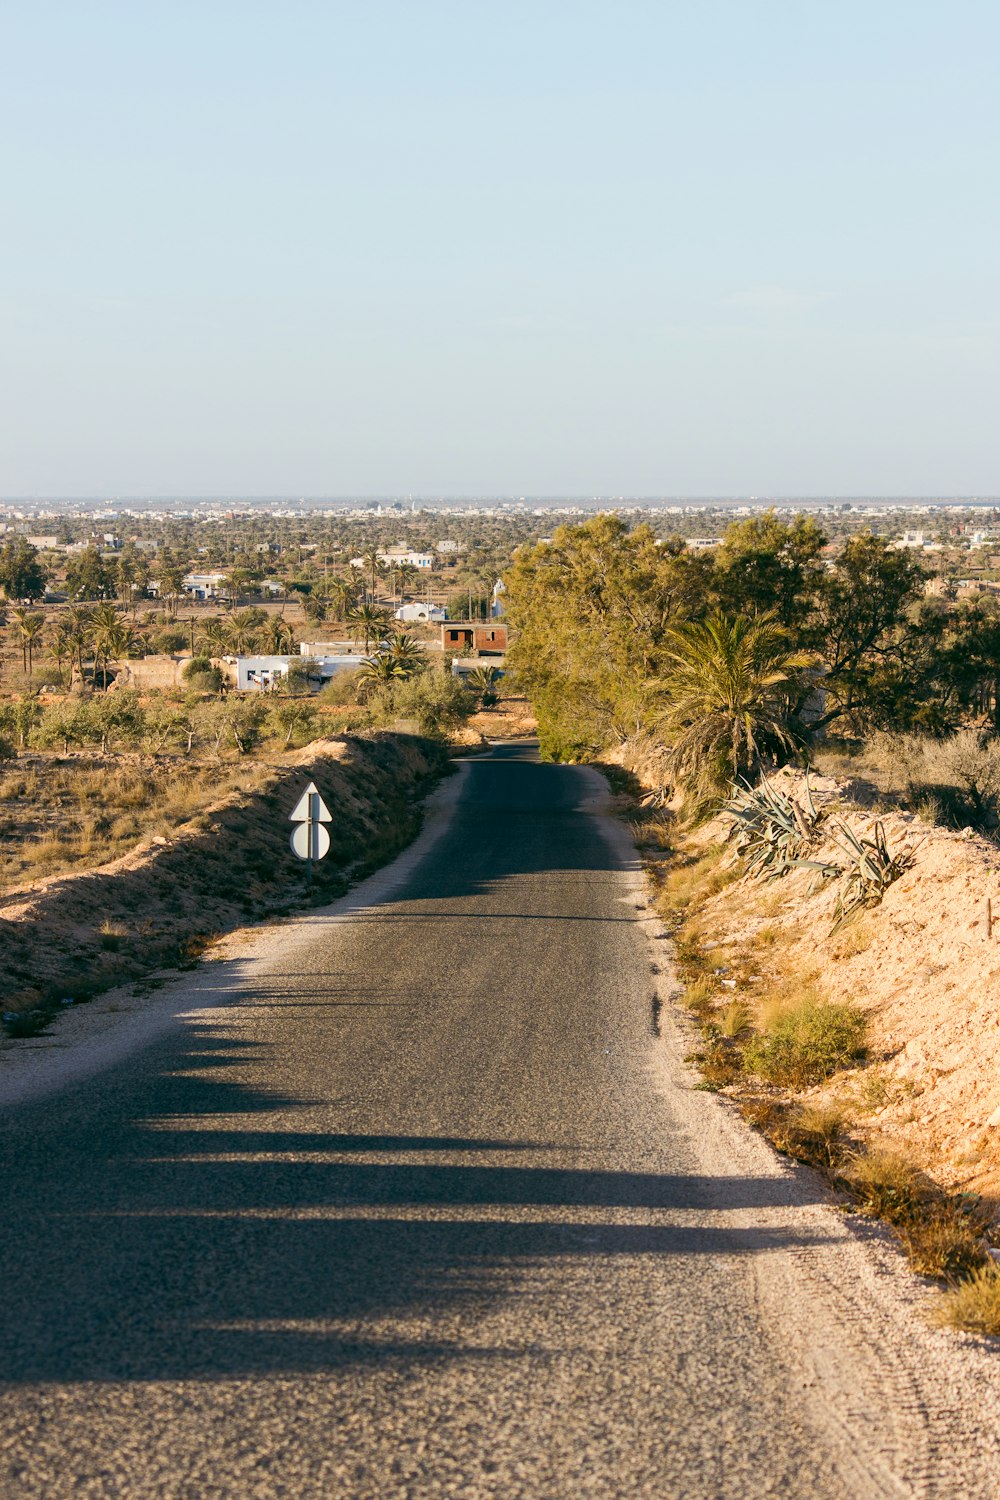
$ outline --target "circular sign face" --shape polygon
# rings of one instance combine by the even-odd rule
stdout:
[[[290,842],[293,853],[303,860],[309,859],[316,860],[322,859],[330,850],[330,839],[328,831],[322,823],[315,822],[311,824],[298,823],[292,831]]]

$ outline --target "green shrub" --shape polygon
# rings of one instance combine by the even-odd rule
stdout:
[[[183,667],[181,675],[183,680],[192,691],[217,693],[222,689],[224,679],[222,671],[208,657],[194,657]]]
[[[357,703],[360,683],[359,670],[355,668],[350,670],[339,670],[325,683],[317,696],[317,702],[336,706],[351,706]]]
[[[744,1062],[747,1070],[776,1085],[797,1088],[821,1082],[842,1068],[849,1067],[864,1056],[866,1025],[865,1016],[851,1003],[824,1003],[810,996],[780,1011],[766,1031],[748,1041],[744,1050]]]
[[[154,652],[161,654],[174,654],[184,651],[188,644],[188,633],[181,629],[165,629],[157,632],[151,639],[151,645]]]

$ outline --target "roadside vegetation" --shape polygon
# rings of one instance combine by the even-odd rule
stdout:
[[[0,1001],[5,1036],[18,1039],[45,1030],[66,1003],[78,1004],[109,988],[195,961],[216,936],[251,920],[276,917],[341,895],[351,883],[390,859],[418,832],[422,797],[448,769],[447,747],[439,740],[395,733],[318,742],[291,757],[252,765],[230,763],[177,777],[176,766],[116,758],[101,766],[85,757],[63,766],[47,766],[37,788],[22,786],[22,793],[36,793],[32,814],[42,822],[38,837],[22,841],[38,862],[14,872],[0,901]],[[290,852],[288,812],[308,780],[315,781],[332,812],[330,851],[307,881],[305,867]],[[73,847],[72,824],[100,819],[106,809],[112,826],[86,832],[88,848]],[[118,813],[105,798],[119,794],[125,809]],[[59,804],[54,823],[48,807],[54,797]],[[121,855],[110,868],[103,856]]]
[[[722,815],[705,827],[649,807],[636,808],[631,821],[655,892],[655,904],[671,932],[684,1005],[699,1039],[690,1059],[700,1070],[702,1086],[722,1093],[780,1152],[819,1171],[845,1207],[887,1223],[916,1273],[938,1281],[946,1289],[930,1309],[933,1317],[949,1326],[1000,1335],[1000,1276],[992,1254],[999,1241],[993,1196],[944,1189],[920,1164],[919,1156],[885,1132],[887,1106],[914,1109],[910,1083],[889,1067],[867,1012],[837,980],[837,963],[864,956],[874,942],[884,890],[882,867],[859,873],[870,841],[856,834],[860,811],[832,797],[818,806],[800,777],[797,796],[773,786],[734,795]],[[819,946],[789,942],[799,913],[819,907],[825,914],[825,937]],[[863,892],[847,919],[838,920],[839,890],[848,881]],[[882,839],[890,861],[906,853]]]
[[[784,522],[772,514],[729,525],[718,545],[692,550],[611,515],[556,530],[551,539],[520,550],[506,576],[513,663],[535,704],[544,756],[620,765],[611,782],[631,803],[631,823],[673,938],[686,1006],[700,1033],[694,1060],[706,1087],[721,1091],[781,1150],[820,1169],[848,1205],[888,1222],[916,1270],[948,1286],[936,1314],[960,1326],[1000,1333],[1000,1275],[993,1265],[996,1195],[941,1187],[939,1180],[976,1176],[995,1184],[992,1129],[1000,1117],[969,1082],[952,1097],[942,1083],[960,1066],[963,1079],[976,1076],[961,1018],[936,1020],[940,998],[927,991],[936,973],[948,973],[947,989],[972,1001],[995,974],[989,947],[973,948],[983,981],[977,988],[968,947],[992,938],[991,863],[963,866],[954,844],[940,843],[926,889],[931,907],[912,914],[888,897],[920,874],[928,857],[922,840],[940,828],[1000,838],[1000,611],[990,595],[961,598],[931,579],[915,554],[863,530],[832,540],[807,516]],[[895,911],[881,964],[906,967],[914,1003],[867,985],[867,1005],[840,978],[844,968],[856,975],[888,901]],[[941,953],[944,888],[962,894],[961,939]],[[899,1027],[923,1027],[912,1072],[902,1076],[889,1061],[907,1042]],[[837,793],[814,803],[800,773],[805,767],[837,777]],[[872,1017],[889,1009],[896,1029],[888,1052]],[[774,778],[781,767],[796,768],[798,795]],[[942,1125],[921,1126],[919,1095],[933,1095],[926,1107]],[[970,1139],[947,1111],[979,1121]]]
[[[1000,607],[992,594],[957,601],[940,591],[928,595],[929,577],[916,555],[866,531],[833,542],[809,516],[787,521],[767,515],[731,524],[717,547],[695,551],[610,515],[556,530],[551,540],[520,549],[506,575],[508,614],[514,634],[509,657],[535,704],[544,756],[561,760],[601,759],[628,745],[661,749],[661,781],[668,793],[684,793],[689,809],[706,814],[740,783],[785,762],[806,763],[818,753],[861,758],[860,773],[885,735],[906,743],[895,785],[949,819],[969,813],[980,823],[995,816],[996,739],[1000,718]],[[948,797],[947,786],[972,779],[959,798]],[[978,784],[992,755],[984,800]],[[940,750],[965,731],[966,737],[952,752]]]

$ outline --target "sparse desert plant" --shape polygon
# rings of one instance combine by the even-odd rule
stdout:
[[[989,1262],[973,1272],[970,1276],[945,1292],[938,1300],[931,1313],[932,1320],[940,1325],[964,1331],[991,1336],[1000,1335],[1000,1267]]]
[[[743,1070],[742,1053],[740,1048],[724,1038],[716,1037],[710,1040],[704,1051],[697,1056],[705,1086],[713,1089],[726,1087],[736,1082],[741,1076]]]
[[[717,993],[717,986],[714,980],[708,976],[703,976],[693,980],[686,988],[683,997],[685,1006],[696,1015],[700,1017],[706,1017],[712,1013]]]
[[[879,905],[887,889],[913,864],[914,852],[907,846],[893,852],[889,847],[883,823],[875,822],[872,839],[859,836],[845,823],[841,823],[839,845],[845,856],[845,866],[835,905],[832,932],[836,931],[858,911]]]
[[[982,1225],[960,1204],[952,1200],[928,1203],[919,1213],[898,1226],[897,1232],[912,1267],[919,1274],[954,1283],[967,1279],[988,1262],[982,1234]]]
[[[106,920],[101,923],[99,930],[101,948],[107,951],[115,952],[120,949],[122,941],[128,936],[128,932],[122,923]]]
[[[730,822],[729,836],[748,873],[755,877],[778,878],[804,863],[803,855],[814,839],[821,815],[815,807],[806,777],[802,803],[774,786],[764,778],[758,786],[735,786],[724,811]],[[825,868],[819,862],[808,862],[817,869]]]
[[[670,848],[671,838],[671,818],[662,812],[649,813],[631,820],[631,828],[636,844],[641,847],[653,847],[664,851]]]
[[[912,1219],[923,1205],[933,1197],[933,1190],[908,1157],[899,1151],[879,1148],[863,1153],[852,1154],[844,1169],[843,1179],[858,1207],[864,1212],[897,1225]]]
[[[742,872],[736,862],[722,863],[725,851],[722,845],[714,845],[698,857],[673,864],[662,883],[658,904],[664,910],[675,915],[691,905],[718,893],[740,878]]]
[[[800,1088],[821,1082],[835,1073],[854,1064],[865,1054],[866,1017],[851,1003],[824,1002],[808,992],[801,1000],[782,1006],[763,1032],[751,1039],[744,1048],[746,1069],[771,1083],[785,1087]]]
[[[717,1022],[720,1035],[726,1038],[735,1039],[741,1036],[749,1027],[751,1018],[748,1006],[741,1000],[736,999],[730,1002],[723,1011]]]
[[[831,1105],[805,1107],[772,1098],[752,1097],[741,1102],[740,1109],[745,1119],[764,1134],[780,1152],[829,1174],[841,1159],[845,1145],[845,1120],[841,1110]]]

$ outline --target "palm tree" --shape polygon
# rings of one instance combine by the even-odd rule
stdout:
[[[400,670],[388,651],[383,650],[377,652],[361,665],[358,671],[358,679],[364,683],[381,685],[390,683],[405,677],[406,673]]]
[[[404,632],[397,635],[391,642],[386,653],[393,664],[397,676],[407,678],[421,671],[426,663],[426,658],[423,650],[415,638]]]
[[[26,673],[30,682],[33,665],[33,658],[35,646],[44,628],[44,614],[21,607],[16,607],[9,613],[13,630],[20,643],[22,654],[22,668]]]
[[[270,654],[280,655],[289,653],[294,645],[294,628],[279,614],[269,616],[263,630],[264,643]]]
[[[371,581],[370,602],[374,603],[376,599],[376,581],[378,574],[384,570],[379,550],[373,547],[363,553],[363,562],[365,569],[369,571]]]
[[[23,607],[16,607],[10,611],[10,623],[12,632],[19,643],[22,651],[22,670],[27,674],[27,635],[25,627],[31,611]]]
[[[225,639],[233,655],[245,655],[257,645],[260,625],[259,613],[255,610],[234,611],[225,624]]]
[[[201,623],[199,634],[200,644],[208,649],[209,655],[217,657],[223,655],[226,648],[228,637],[228,622],[217,616],[212,616]]]
[[[72,634],[67,622],[61,619],[56,621],[52,628],[50,638],[50,646],[51,652],[61,679],[63,670],[63,663],[68,660],[72,660],[74,656],[74,644]]]
[[[401,598],[405,599],[407,585],[413,582],[419,575],[419,570],[413,563],[403,562],[396,566],[396,574],[399,581]]]
[[[127,654],[135,641],[135,637],[116,606],[106,602],[95,609],[91,618],[91,637],[95,655],[94,666],[95,680],[100,663],[104,689],[108,687],[108,667],[110,662]]]
[[[371,603],[367,602],[356,606],[348,615],[348,623],[351,629],[352,640],[356,643],[363,641],[365,654],[369,655],[372,640],[381,635],[388,629],[390,622],[389,612]]]
[[[91,639],[91,610],[74,605],[67,613],[65,625],[67,641],[70,645],[78,667],[81,684],[84,676],[84,655],[90,649]]]
[[[658,726],[672,738],[671,758],[674,775],[706,805],[739,778],[751,777],[768,760],[789,754],[801,740],[801,727],[796,723],[793,702],[802,695],[805,672],[815,659],[807,653],[790,649],[788,637],[772,615],[727,617],[718,613],[701,622],[677,628],[667,640],[667,671],[661,684],[667,704]]]
[[[22,636],[27,650],[27,664],[29,687],[32,678],[34,649],[44,630],[45,622],[44,615],[40,613],[29,613],[21,626]]]
[[[350,616],[351,610],[356,607],[358,600],[358,581],[345,578],[335,578],[325,585],[324,594],[336,612],[335,618],[346,621]]]

